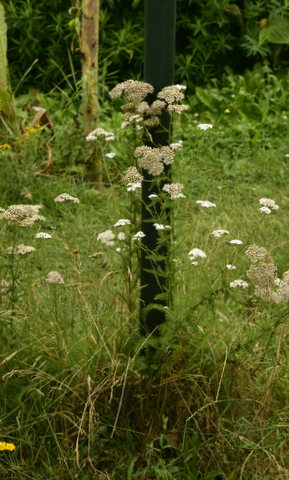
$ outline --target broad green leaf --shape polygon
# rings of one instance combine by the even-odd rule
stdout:
[[[212,99],[209,93],[205,90],[199,87],[196,87],[196,95],[201,102],[209,108],[214,111],[216,111],[216,107],[215,107]]]
[[[0,3],[0,86],[1,86],[5,89],[7,86],[7,56],[6,58],[7,50],[7,26],[5,22],[5,12],[2,3]]]
[[[261,28],[259,35],[259,45],[261,45],[266,41],[277,44],[289,44],[289,24],[288,20],[283,17],[276,15],[268,18],[268,20],[263,28]]]

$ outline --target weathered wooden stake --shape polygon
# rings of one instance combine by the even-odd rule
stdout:
[[[153,225],[154,221],[146,206],[151,201],[148,195],[158,192],[157,186],[152,183],[153,177],[144,170],[143,174],[144,178],[142,186],[142,230],[145,234],[143,241],[144,248],[141,257],[141,333],[145,335],[151,333],[158,336],[158,326],[165,321],[165,312],[155,307],[149,308],[148,305],[155,304],[166,306],[167,302],[166,298],[156,299],[156,295],[165,294],[167,290],[166,269],[166,259],[167,249],[166,245],[158,246],[158,233]],[[147,100],[151,103],[155,100],[158,92],[163,88],[174,84],[175,31],[176,7],[176,0],[146,0],[145,7],[145,43],[144,66],[144,81],[154,86],[154,93],[148,96]],[[170,116],[166,113],[162,115],[161,122],[164,128],[156,128],[149,131],[152,135],[152,141],[146,144],[151,147],[159,147],[168,145],[170,128]],[[160,258],[154,261],[145,249],[148,249]],[[167,167],[165,172],[169,177],[169,167]],[[169,212],[167,212],[167,223],[169,218]]]
[[[82,61],[82,77],[83,107],[84,136],[87,136],[90,131],[94,130],[97,126],[98,87],[98,59],[99,37],[99,0],[83,0],[82,5],[82,43],[81,47]],[[102,181],[101,166],[101,157],[96,149],[93,151],[90,145],[87,145],[88,153],[91,157],[95,168],[94,179],[97,187],[101,188]]]

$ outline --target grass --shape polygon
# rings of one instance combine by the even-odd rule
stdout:
[[[287,194],[289,153],[287,123],[282,109],[270,111],[259,129],[256,116],[246,118],[232,108],[228,114],[208,109],[193,97],[189,101],[192,109],[180,117],[174,126],[174,138],[184,142],[172,168],[174,181],[183,183],[186,198],[178,200],[173,218],[174,228],[172,250],[174,306],[170,308],[157,345],[157,354],[150,369],[142,352],[145,346],[157,341],[138,336],[138,247],[134,243],[131,258],[114,250],[123,243],[108,247],[97,240],[98,234],[113,227],[119,218],[128,218],[132,198],[139,209],[138,193],[128,194],[121,180],[131,157],[129,136],[119,130],[121,120],[113,107],[107,105],[102,127],[115,133],[117,140],[109,146],[118,156],[105,162],[105,189],[97,192],[84,176],[86,156],[80,131],[67,110],[63,119],[56,108],[54,133],[48,130],[29,136],[25,143],[15,144],[3,134],[3,143],[9,141],[13,148],[1,150],[3,175],[0,181],[0,205],[3,209],[14,204],[41,204],[46,221],[27,229],[1,221],[1,259],[0,358],[1,372],[0,397],[1,441],[12,442],[17,446],[13,452],[1,452],[0,473],[7,479],[156,480],[170,479],[283,480],[289,478],[288,449],[288,354],[286,342],[289,331],[287,303],[265,302],[254,294],[254,283],[245,276],[250,264],[244,250],[253,243],[265,247],[273,258],[280,277],[288,268],[287,246],[289,237],[287,206],[289,199]],[[260,213],[259,198],[273,198],[281,209],[269,215]],[[208,254],[198,267],[191,266],[187,254],[193,248],[200,248]],[[7,254],[7,248],[20,244],[34,246],[36,251],[27,255]],[[79,198],[81,204],[56,204],[53,199],[64,192]],[[64,279],[64,285],[49,285],[45,280],[48,272],[58,270]],[[249,289],[228,289],[229,283],[237,278],[249,281]],[[215,239],[211,234],[214,229],[227,229],[231,234]],[[210,132],[198,131],[196,123],[214,123]],[[196,200],[208,200],[216,204],[215,208],[201,208]],[[50,232],[52,239],[34,239],[38,231]],[[47,172],[48,144],[53,150],[53,161]],[[243,245],[230,245],[230,239],[242,239]],[[116,231],[125,231],[129,247],[130,226]],[[228,270],[225,264],[235,264],[237,270]]]

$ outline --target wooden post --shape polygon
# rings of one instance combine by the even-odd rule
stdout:
[[[82,5],[82,43],[81,47],[82,61],[82,81],[83,103],[83,132],[85,136],[97,127],[98,86],[98,60],[99,38],[99,0],[83,0]],[[94,171],[93,176],[97,187],[101,188],[102,179],[101,168],[101,157],[97,149],[93,151],[90,145],[87,148],[89,153],[93,158],[92,163],[94,167]]]
[[[148,195],[158,192],[157,186],[152,184],[153,177],[147,171],[143,169],[142,200],[142,230],[145,234],[143,241],[144,248],[141,257],[141,323],[140,330],[143,335],[151,333],[158,336],[158,326],[165,321],[165,311],[156,307],[149,308],[149,304],[158,304],[164,307],[168,303],[165,298],[155,300],[156,295],[165,294],[167,290],[166,268],[167,245],[158,246],[158,232],[153,225],[154,222],[146,206],[151,201]],[[174,84],[175,29],[176,9],[176,0],[146,0],[145,7],[145,43],[144,66],[144,81],[154,86],[154,93],[149,95],[147,99],[150,104],[154,101],[158,92],[163,88]],[[159,127],[151,130],[152,140],[146,144],[151,147],[159,147],[168,145],[170,128],[170,118],[167,112],[161,116],[161,123],[164,128]],[[155,261],[146,253],[147,248],[161,259]],[[165,173],[169,177],[169,167],[165,168]],[[167,212],[167,222],[169,219],[169,212]]]

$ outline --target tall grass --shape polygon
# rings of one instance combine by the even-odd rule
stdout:
[[[112,248],[97,240],[99,233],[109,229],[118,232],[113,225],[129,211],[132,197],[123,185],[122,178],[131,160],[130,139],[120,128],[119,114],[107,105],[102,127],[115,133],[117,140],[109,146],[117,155],[113,158],[104,157],[106,186],[100,193],[85,181],[81,164],[85,157],[83,141],[69,114],[58,123],[59,112],[55,112],[55,135],[48,130],[33,134],[24,142],[5,137],[11,148],[1,149],[2,170],[8,175],[1,178],[0,206],[5,209],[14,204],[39,204],[46,221],[27,229],[1,220],[1,350],[0,358],[1,372],[0,395],[1,440],[16,444],[15,451],[0,452],[0,473],[7,479],[169,479],[286,480],[289,474],[288,451],[288,311],[286,302],[266,302],[255,295],[255,284],[245,275],[251,263],[245,253],[249,245],[256,244],[265,247],[273,258],[280,278],[288,268],[287,244],[289,235],[287,210],[288,154],[287,120],[282,108],[269,110],[257,140],[251,129],[254,117],[245,117],[230,105],[229,113],[210,110],[192,96],[190,112],[183,114],[174,126],[175,141],[184,141],[173,165],[173,179],[184,184],[185,198],[180,200],[176,211],[172,247],[173,306],[167,310],[167,319],[157,340],[140,337],[138,319],[138,247],[134,246],[130,270],[117,249],[125,246],[119,240]],[[260,212],[259,198],[273,198],[280,208],[269,215]],[[157,341],[157,353],[153,367],[148,369],[144,348]],[[199,259],[199,266],[191,265],[188,254],[193,247],[203,250],[208,257]],[[80,203],[55,203],[54,198],[65,192],[80,199]],[[7,249],[20,244],[36,248],[29,254],[7,253]],[[58,271],[65,281],[60,285],[46,283],[50,271]],[[41,171],[47,162],[48,144],[53,148],[53,163],[49,171]],[[248,289],[228,287],[236,278],[249,282]],[[197,129],[197,123],[214,123],[212,130],[204,132]],[[196,200],[208,200],[217,206],[207,209],[196,204]],[[224,228],[230,233],[216,239],[211,232]],[[48,232],[53,238],[37,240],[35,233]],[[231,239],[241,239],[242,244],[230,244]],[[225,268],[229,263],[236,266],[235,271]],[[139,201],[137,192],[132,192],[137,206]],[[123,227],[129,242],[130,232]]]

